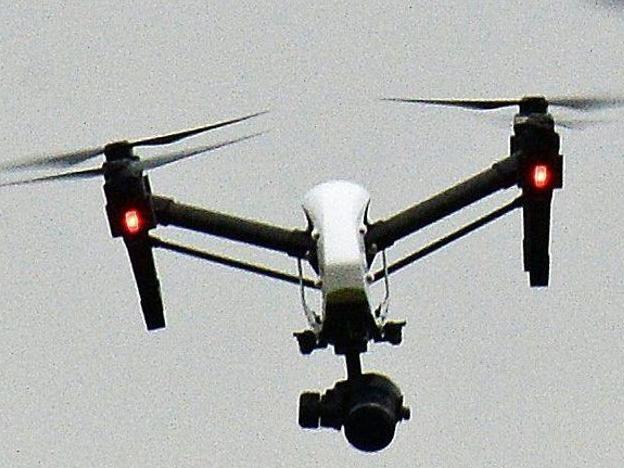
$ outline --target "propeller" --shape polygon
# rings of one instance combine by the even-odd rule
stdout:
[[[593,127],[613,123],[613,120],[607,119],[591,119],[585,118],[561,117],[557,115],[555,119],[555,125],[570,130],[581,131]],[[509,128],[513,123],[504,115],[496,114],[498,115],[490,115],[488,121],[501,128]]]
[[[100,146],[49,155],[40,156],[0,165],[0,170],[6,171],[44,168],[53,167],[69,167],[81,163],[98,156],[104,153],[105,146]],[[167,145],[198,134],[247,120],[266,113],[269,111],[263,111],[241,117],[204,126],[159,136],[142,139],[122,143],[131,149],[138,146],[146,146]]]
[[[267,132],[265,131],[230,140],[220,142],[215,144],[173,152],[151,158],[142,162],[143,169],[148,170],[163,166],[180,160],[189,158],[196,155],[214,150],[250,139],[266,134]]]
[[[230,140],[223,141],[219,143],[178,151],[155,157],[145,161],[137,162],[146,170],[153,169],[159,167],[200,154],[237,143],[265,134],[267,132],[261,132]],[[104,168],[98,168],[79,170],[61,174],[37,177],[2,183],[0,187],[13,186],[68,179],[82,179],[98,177],[104,175]]]
[[[520,99],[506,99],[484,100],[460,99],[420,99],[398,98],[382,98],[382,100],[389,101],[459,107],[474,110],[492,110],[516,105],[520,106],[542,104],[544,107],[544,113],[548,105],[567,108],[579,111],[590,111],[622,106],[624,106],[624,97],[610,96],[580,96],[558,97],[546,100],[544,96],[527,96]]]
[[[591,119],[565,118],[561,118],[557,117],[555,120],[555,124],[560,127],[572,130],[584,130],[591,127],[612,123],[612,121],[605,119]]]
[[[8,163],[0,165],[0,170],[6,171],[28,169],[32,168],[59,167],[68,167],[86,161],[99,155],[104,153],[104,147],[98,147],[88,148],[76,151],[62,153],[46,156],[41,156]]]

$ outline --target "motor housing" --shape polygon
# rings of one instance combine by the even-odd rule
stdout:
[[[520,163],[518,169],[518,186],[523,190],[523,256],[524,270],[529,273],[530,286],[535,287],[547,286],[549,282],[550,258],[549,253],[550,235],[551,203],[554,189],[563,188],[563,156],[559,154],[560,144],[559,136],[554,130],[554,119],[543,109],[542,113],[535,114],[527,113],[517,115],[514,122],[514,134],[510,141],[511,154],[520,154]]]

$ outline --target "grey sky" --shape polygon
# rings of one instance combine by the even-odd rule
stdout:
[[[302,358],[290,333],[306,326],[296,287],[164,252],[156,252],[169,328],[156,334],[145,333],[127,255],[121,241],[109,239],[100,180],[3,189],[0,206],[0,295],[2,319],[0,330],[0,466],[485,466],[620,466],[624,458],[624,400],[622,396],[624,356],[621,217],[624,165],[620,110],[599,114],[615,122],[580,132],[561,130],[565,167],[564,190],[556,193],[553,207],[551,288],[531,291],[521,263],[521,219],[518,211],[392,277],[391,317],[408,320],[403,346],[373,345],[364,359],[364,369],[384,372],[400,385],[413,418],[399,426],[392,446],[370,456],[352,449],[339,432],[301,430],[295,422],[300,391],[328,388],[344,376],[344,362],[329,350]],[[624,93],[622,34],[624,17],[617,7],[579,0],[515,1],[349,3],[319,2],[199,2],[161,3],[81,2],[5,2],[0,11],[0,135],[4,161],[37,153],[98,145],[121,138],[139,138],[269,109],[269,115],[196,139],[202,145],[271,128],[269,135],[152,172],[153,191],[189,203],[291,227],[305,226],[300,201],[312,185],[333,178],[353,179],[371,191],[371,218],[384,217],[476,173],[507,154],[509,129],[465,111],[428,108],[377,101],[381,96],[456,97],[516,97],[527,94]],[[516,196],[512,189],[398,244],[389,254],[392,260]],[[296,272],[294,260],[167,228],[164,236]],[[496,111],[510,120],[514,111]]]

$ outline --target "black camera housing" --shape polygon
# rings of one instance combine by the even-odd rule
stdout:
[[[315,429],[320,426],[340,430],[343,426],[345,436],[351,445],[360,450],[368,452],[378,451],[389,445],[393,439],[397,422],[410,418],[410,409],[403,406],[403,396],[398,386],[385,376],[374,373],[366,373],[350,379],[337,382],[333,388],[326,391],[323,396],[315,392],[305,392],[300,396],[299,413],[299,423],[302,428]]]

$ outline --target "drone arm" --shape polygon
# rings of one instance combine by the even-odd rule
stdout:
[[[440,239],[405,257],[397,261],[386,268],[377,271],[373,274],[372,281],[375,282],[399,270],[424,257],[467,235],[485,225],[501,217],[517,208],[522,207],[523,200],[522,195],[502,207]]]
[[[152,246],[208,261],[222,265],[231,267],[272,278],[298,285],[303,284],[303,286],[319,290],[319,286],[312,280],[308,278],[302,278],[265,267],[218,255],[213,254],[164,240],[156,237],[150,236],[149,240]]]
[[[245,219],[217,212],[178,203],[171,199],[154,195],[152,198],[158,224],[165,225],[172,225],[266,248],[286,253],[294,257],[303,258],[313,250],[313,242],[311,236],[304,231],[295,229],[291,230],[255,221]]]
[[[519,162],[519,155],[513,155],[496,163],[490,168],[453,187],[407,209],[385,220],[381,220],[371,224],[366,235],[366,243],[369,253],[373,254],[390,246],[396,241],[465,207],[499,190],[508,188],[517,182]]]

